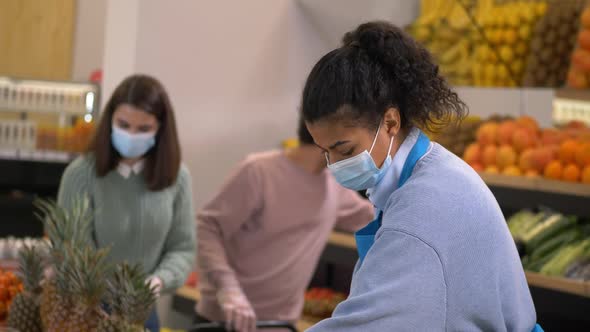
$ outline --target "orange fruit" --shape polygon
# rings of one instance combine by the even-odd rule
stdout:
[[[530,170],[535,168],[535,150],[533,149],[527,149],[522,152],[519,158],[519,162],[518,164],[520,168],[524,171]]]
[[[489,165],[491,166],[486,167],[484,171],[486,173],[495,174],[499,174],[500,172],[497,166],[493,165]]]
[[[544,174],[545,177],[550,179],[559,180],[562,178],[563,172],[563,167],[561,162],[557,160],[553,160],[555,161],[552,161],[545,167]]]
[[[13,299],[18,293],[18,290],[17,286],[10,286],[8,289],[9,295],[9,299]]]
[[[578,89],[583,89],[588,88],[589,84],[588,80],[584,72],[576,67],[577,66],[572,66],[569,70],[567,76],[567,85],[570,87]]]
[[[590,28],[590,8],[585,8],[581,16],[581,22],[583,27],[587,29]]]
[[[502,171],[503,176],[504,175],[511,176],[521,176],[522,174],[521,170],[516,166],[512,165],[507,167]]]
[[[547,165],[554,159],[554,157],[552,149],[548,147],[541,147],[543,148],[538,148],[534,150],[533,157],[533,161],[534,167],[538,172],[542,173]]]
[[[477,172],[481,172],[484,171],[484,166],[480,163],[474,163],[472,164],[469,165]]]
[[[564,168],[562,178],[563,180],[571,182],[578,182],[580,178],[581,174],[581,171],[579,167],[575,164],[569,164]]]
[[[576,67],[583,72],[587,72],[590,71],[590,51],[588,51],[578,48],[580,49],[575,50],[572,55],[572,62],[575,66]]]
[[[512,142],[512,136],[514,132],[518,129],[518,126],[516,122],[512,120],[508,120],[503,122],[499,125],[497,132],[497,143],[501,145],[507,144],[511,144]]]
[[[497,137],[497,133],[499,125],[493,122],[488,122],[481,125],[478,129],[476,135],[478,143],[482,146],[496,143]]]
[[[539,172],[536,170],[534,169],[530,169],[526,171],[524,175],[528,178],[535,178],[539,177]]]
[[[576,152],[578,148],[578,144],[577,140],[569,139],[565,141],[560,145],[558,155],[559,155],[559,159],[565,164],[573,163],[575,160]]]
[[[465,149],[464,153],[463,158],[467,163],[471,165],[471,164],[480,163],[481,161],[482,154],[482,150],[480,146],[476,143],[472,143]]]
[[[509,166],[515,165],[517,160],[517,154],[513,147],[508,145],[504,145],[499,148],[497,153],[496,160],[496,165],[501,169],[503,169]]]
[[[9,271],[4,274],[6,275],[4,275],[7,280],[7,283],[10,285],[17,285],[19,281],[18,277],[13,273],[13,272]]]
[[[588,166],[590,165],[590,142],[587,142],[580,144],[575,152],[575,160],[579,166],[583,168],[583,167]]]
[[[582,29],[578,35],[578,43],[580,47],[586,50],[590,50],[590,30],[584,29],[583,31]]]
[[[532,135],[536,135],[539,130],[539,125],[537,121],[533,117],[526,115],[519,117],[516,121],[517,125],[521,127],[527,128],[531,133]]]
[[[5,285],[0,285],[0,302],[5,301],[9,298],[9,294],[8,289]]]
[[[494,145],[489,145],[483,148],[482,158],[482,162],[484,166],[488,166],[495,165],[496,161],[497,152],[498,150],[496,146]]]
[[[531,133],[531,130],[523,127],[518,129],[513,133],[512,138],[513,145],[516,151],[520,152],[535,146],[535,135]]]
[[[581,182],[585,184],[590,184],[590,166],[587,166],[583,169],[581,177]]]

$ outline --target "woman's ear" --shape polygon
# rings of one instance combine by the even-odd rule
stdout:
[[[398,109],[394,107],[390,107],[385,112],[383,120],[384,126],[386,130],[390,137],[396,136],[399,132],[401,128],[401,115]]]

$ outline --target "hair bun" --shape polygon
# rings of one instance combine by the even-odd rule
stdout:
[[[357,47],[364,50],[371,55],[380,57],[383,56],[384,50],[391,49],[392,45],[404,39],[404,32],[400,29],[392,24],[384,21],[379,21],[375,22],[371,22],[360,25],[358,28],[345,34],[342,41],[344,46]]]

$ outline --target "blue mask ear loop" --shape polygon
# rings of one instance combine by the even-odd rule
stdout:
[[[381,122],[375,135],[374,140],[371,147],[369,151],[369,155],[371,155],[373,149],[376,143],[378,136],[382,123],[383,122]],[[389,146],[387,154],[385,158],[386,160],[387,156],[391,153],[392,143],[393,145],[394,136],[392,136]],[[324,154],[328,167],[330,164],[329,158],[327,152],[324,152]]]
[[[376,142],[382,123],[383,125],[383,122],[380,122],[377,132],[376,132],[374,140],[371,147],[369,151],[369,155],[370,155],[372,159],[372,156],[371,154]],[[384,160],[386,160],[388,155],[390,155],[393,143],[395,136],[392,136],[390,140],[389,148]],[[327,159],[327,154],[326,157]]]

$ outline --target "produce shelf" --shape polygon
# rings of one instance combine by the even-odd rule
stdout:
[[[185,314],[190,315],[194,314],[194,307],[196,303],[200,300],[200,294],[197,288],[187,286],[183,286],[176,291],[173,301],[173,308],[178,311]],[[306,316],[302,316],[300,320],[297,323],[297,328],[300,332],[308,329],[312,326],[316,324],[320,319],[314,317]]]
[[[565,278],[553,277],[547,276],[532,272],[525,272],[528,283],[531,286],[567,293],[584,297],[590,298],[590,282],[579,281]],[[328,243],[331,246],[347,249],[350,254],[346,257],[342,256],[342,260],[357,260],[354,254],[350,253],[350,250],[356,250],[356,246],[354,237],[352,234],[336,231],[330,235]],[[350,262],[351,266],[355,262]]]
[[[548,180],[543,178],[531,178],[480,173],[481,176],[488,186],[512,188],[522,190],[528,190],[542,192],[571,195],[590,198],[590,185],[586,184],[571,183],[563,181]]]
[[[60,163],[64,163],[66,164],[74,160],[77,154],[59,151],[34,151],[18,150],[0,149],[0,160],[17,161],[45,162]]]
[[[490,174],[480,174],[494,195],[504,213],[507,217],[523,209],[534,209],[540,207],[546,207],[567,215],[574,215],[583,218],[590,218],[590,205],[588,204],[590,196],[590,185],[586,184],[550,180],[542,178],[537,178],[533,179],[524,177],[498,175]]]
[[[528,284],[531,286],[559,291],[590,298],[590,282],[576,280],[564,278],[547,276],[532,272],[525,272]]]

